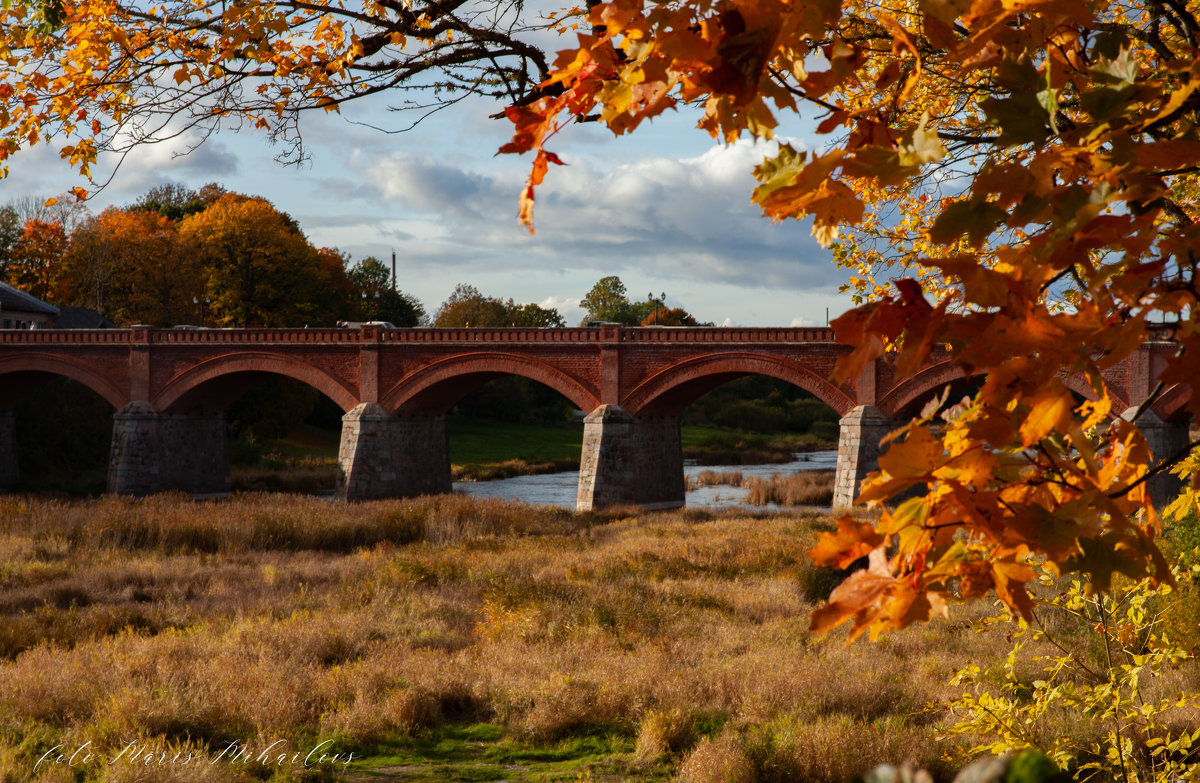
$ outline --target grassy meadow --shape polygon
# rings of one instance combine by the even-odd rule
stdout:
[[[872,644],[808,636],[807,615],[836,577],[811,565],[805,554],[828,520],[816,514],[720,517],[696,510],[649,514],[626,510],[587,514],[456,496],[350,505],[285,495],[240,495],[229,501],[194,503],[181,496],[73,501],[0,496],[0,781],[249,781],[253,780],[442,781],[844,781],[879,762],[913,760],[946,781],[955,767],[940,758],[951,746],[936,739],[945,715],[927,706],[952,695],[946,683],[966,662],[999,660],[1007,650],[1003,630],[975,634],[963,618],[907,630]],[[307,767],[303,759],[313,747],[338,757]]]

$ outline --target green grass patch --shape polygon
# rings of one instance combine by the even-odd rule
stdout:
[[[560,742],[544,744],[528,742],[508,734],[502,726],[481,723],[462,726],[448,725],[370,748],[364,758],[350,765],[352,780],[402,781],[406,783],[434,783],[438,781],[575,781],[579,780],[656,782],[670,780],[669,765],[637,765],[633,760],[634,741],[627,733],[617,728],[596,730],[574,735]]]
[[[514,460],[533,462],[564,460],[578,462],[582,447],[583,425],[558,426],[554,425],[473,420],[451,415],[448,419],[451,463],[456,465],[467,464],[499,463]]]

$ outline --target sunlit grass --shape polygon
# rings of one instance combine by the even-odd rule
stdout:
[[[280,739],[291,749],[327,741],[339,752],[356,754],[350,770],[383,769],[394,780],[566,780],[843,780],[879,762],[913,760],[948,777],[935,736],[939,716],[924,706],[947,695],[949,676],[970,657],[996,656],[1005,644],[942,622],[909,630],[872,645],[809,637],[806,618],[824,583],[805,555],[827,520],[817,514],[721,517],[699,509],[645,515],[630,509],[584,515],[509,502],[450,497],[344,505],[312,498],[256,495],[200,504],[176,496],[74,503],[0,497],[0,780],[187,780],[316,779],[349,774],[335,763],[323,769],[224,763],[143,771],[103,761],[34,767],[47,749],[83,745],[114,754],[131,741],[209,757],[235,739],[258,747]]]

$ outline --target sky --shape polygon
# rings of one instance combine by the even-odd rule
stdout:
[[[837,292],[847,275],[811,237],[808,222],[770,223],[750,201],[753,168],[774,148],[745,141],[725,147],[694,127],[697,116],[671,113],[620,139],[598,124],[581,125],[559,135],[552,149],[569,165],[553,168],[538,193],[534,236],[517,222],[518,198],[530,164],[529,156],[495,155],[512,131],[508,121],[487,118],[500,107],[482,100],[462,102],[399,134],[376,129],[405,127],[412,119],[387,110],[386,101],[345,106],[344,114],[308,115],[301,127],[312,160],[301,166],[282,166],[263,134],[224,128],[186,155],[196,136],[142,148],[127,158],[109,184],[89,203],[92,211],[129,204],[154,185],[172,183],[194,188],[215,181],[234,191],[264,197],[295,218],[314,246],[337,247],[356,261],[371,254],[386,261],[396,252],[399,287],[417,296],[432,315],[458,283],[470,283],[486,295],[556,307],[572,326],[585,316],[578,302],[602,276],[619,275],[632,300],[665,293],[668,306],[685,308],[703,322],[756,326],[821,325],[850,307],[849,297]],[[55,196],[81,183],[50,146],[42,144],[15,155],[2,199]],[[793,128],[793,146],[808,146],[802,128]]]

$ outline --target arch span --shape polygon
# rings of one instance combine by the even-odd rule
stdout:
[[[952,364],[948,359],[920,370],[915,374],[906,378],[899,384],[890,390],[879,400],[877,407],[889,416],[895,417],[915,402],[953,382],[965,380],[967,376],[959,366]]]
[[[622,407],[633,416],[674,415],[704,393],[729,380],[748,375],[764,375],[788,382],[812,394],[843,416],[854,407],[855,402],[851,396],[824,378],[794,361],[779,356],[746,352],[722,352],[687,360],[662,370],[644,381],[623,398]]]
[[[101,374],[89,365],[49,353],[30,353],[0,360],[0,376],[18,373],[33,373],[57,375],[71,379],[85,386],[103,398],[118,411],[130,401],[126,393],[109,378]],[[24,396],[23,391],[18,396]]]
[[[157,410],[166,412],[175,406],[204,399],[202,388],[205,384],[240,373],[271,374],[286,376],[307,384],[328,397],[344,411],[349,411],[358,404],[357,394],[347,384],[312,365],[277,354],[253,352],[238,354],[232,357],[220,357],[201,362],[173,378],[156,394],[151,402]]]
[[[905,379],[881,398],[878,407],[890,416],[896,417],[919,400],[936,392],[948,384],[969,379],[963,369],[949,360],[945,360],[932,365]],[[1097,396],[1082,373],[1075,373],[1061,377],[1064,387],[1084,399],[1094,400]],[[1110,389],[1114,402],[1113,417],[1119,414],[1125,400]]]
[[[489,380],[505,375],[517,375],[542,383],[561,394],[583,411],[589,412],[599,406],[599,397],[595,392],[573,376],[542,361],[517,354],[498,352],[477,352],[439,360],[404,377],[381,396],[380,404],[390,412],[443,413],[463,396]]]
[[[1164,421],[1186,417],[1188,412],[1186,406],[1191,399],[1192,391],[1191,386],[1186,384],[1175,384],[1168,388],[1152,406],[1155,413]]]

